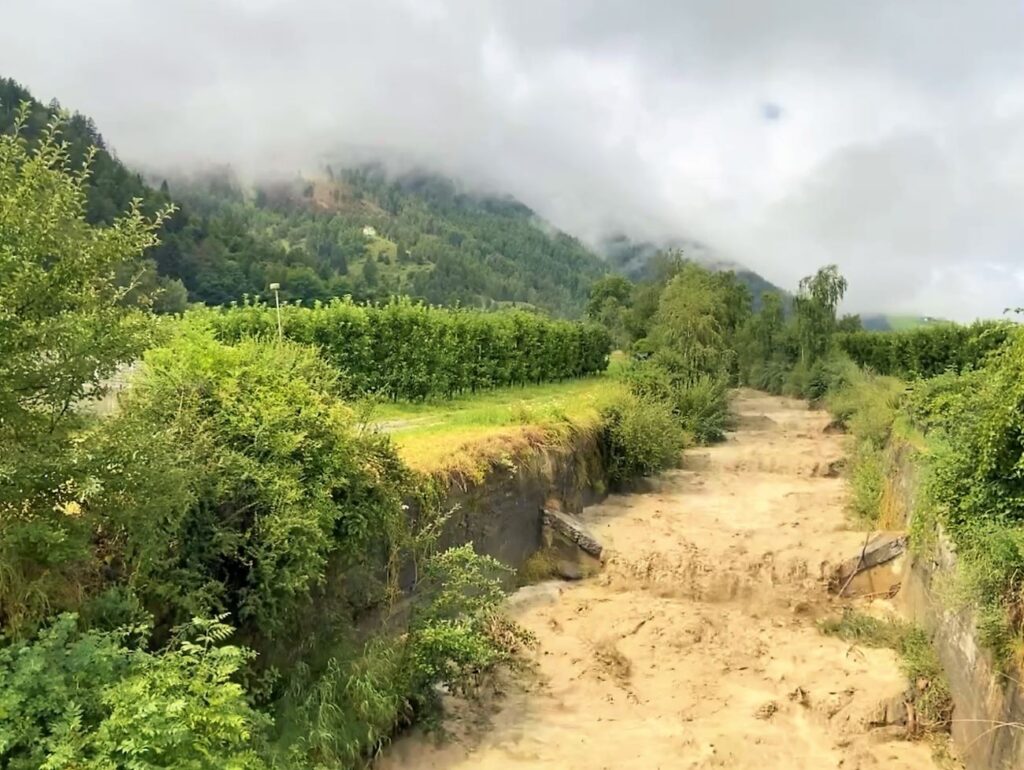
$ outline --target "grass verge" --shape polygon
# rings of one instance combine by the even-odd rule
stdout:
[[[606,374],[559,383],[498,389],[447,401],[380,405],[373,413],[373,421],[391,435],[403,460],[413,469],[427,473],[450,470],[472,473],[482,463],[506,456],[514,456],[517,450],[553,440],[574,428],[596,427],[602,410],[625,393],[625,386],[613,370]]]

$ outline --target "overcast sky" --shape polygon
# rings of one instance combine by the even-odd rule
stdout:
[[[463,0],[175,0],[4,0],[0,33],[0,73],[18,79],[44,101],[53,98],[94,117],[108,141],[127,162],[167,169],[225,161],[251,173],[308,169],[324,154],[352,147],[400,154],[480,186],[514,194],[560,227],[590,240],[619,229],[639,238],[692,237],[787,288],[819,265],[835,261],[850,280],[847,309],[921,312],[967,320],[1024,304],[1024,2],[928,0]]]

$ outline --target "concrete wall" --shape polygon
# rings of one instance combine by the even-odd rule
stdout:
[[[453,510],[442,531],[439,546],[443,548],[471,542],[479,553],[489,555],[514,568],[520,567],[541,546],[541,508],[550,500],[556,500],[562,510],[579,512],[583,506],[599,501],[606,492],[606,474],[595,437],[581,434],[564,445],[546,447],[492,467],[481,482],[462,487],[453,482],[441,509]]]
[[[955,747],[967,770],[1024,770],[1024,688],[1020,672],[1008,678],[997,669],[990,654],[980,646],[975,619],[970,610],[954,610],[944,599],[943,584],[948,585],[956,570],[956,553],[950,541],[940,532],[934,554],[911,554],[909,568],[905,571],[900,597],[907,615],[931,634],[939,658],[948,678],[954,704],[952,735]],[[895,447],[890,456],[889,473],[883,503],[883,516],[910,518],[914,510],[918,485],[914,451],[906,445]]]
[[[941,663],[947,675],[954,702],[952,733],[954,744],[967,770],[1021,770],[1024,766],[1024,691],[1019,673],[1007,678],[994,666],[990,654],[979,645],[975,619],[969,610],[953,611],[941,601],[941,582],[952,574],[956,566],[956,556],[946,539],[942,537],[934,556],[913,556],[901,593],[908,615],[931,634]]]

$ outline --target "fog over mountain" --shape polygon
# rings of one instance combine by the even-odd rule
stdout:
[[[311,169],[324,160],[382,155],[454,175],[477,187],[514,194],[555,224],[594,242],[615,231],[640,239],[688,238],[787,287],[822,263],[837,262],[850,281],[847,309],[921,312],[961,319],[998,314],[1024,297],[1024,8],[1019,2],[885,1],[854,3],[664,0],[377,0],[367,3],[309,0],[186,0],[161,4],[124,0],[39,0],[6,4],[0,35],[0,72],[93,117],[124,161],[151,168],[189,168],[225,161],[254,176]]]

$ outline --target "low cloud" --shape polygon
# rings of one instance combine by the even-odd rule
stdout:
[[[94,117],[108,140],[127,162],[180,171],[227,161],[249,174],[289,173],[314,167],[325,158],[383,153],[430,166],[484,189],[510,191],[561,227],[592,240],[621,229],[638,238],[692,238],[788,287],[819,265],[836,261],[851,280],[848,309],[923,312],[966,320],[1022,303],[1024,181],[1024,9],[1016,2],[961,3],[944,0],[840,4],[793,0],[774,3],[655,0],[641,4],[621,0],[382,0],[361,4],[322,0],[186,0],[175,3],[37,1],[6,9],[0,37],[0,73],[19,79],[41,99],[55,98]]]

